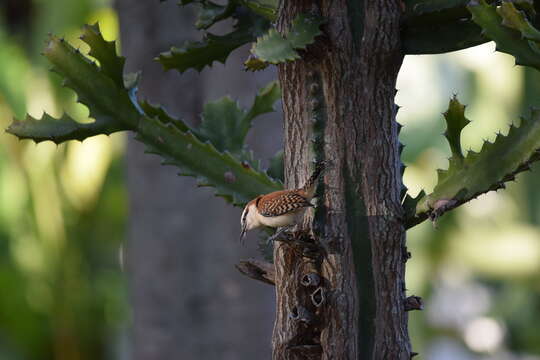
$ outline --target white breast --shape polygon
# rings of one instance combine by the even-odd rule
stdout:
[[[291,225],[297,223],[303,214],[306,209],[301,209],[300,211],[272,217],[266,217],[258,214],[258,219],[260,223],[266,226],[275,228],[280,227]]]

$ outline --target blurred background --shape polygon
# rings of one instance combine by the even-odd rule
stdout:
[[[159,159],[146,154],[125,133],[57,146],[49,142],[36,145],[3,133],[0,137],[0,359],[122,359],[141,358],[224,359],[269,359],[274,305],[273,288],[242,277],[232,266],[241,258],[257,255],[254,235],[246,249],[237,245],[239,210],[225,204],[207,189],[194,189],[194,181],[176,176],[174,169],[159,166]],[[442,217],[435,226],[427,221],[408,232],[408,246],[414,257],[407,264],[408,293],[424,297],[426,311],[410,313],[410,331],[414,349],[426,360],[540,360],[540,187],[537,165],[532,172],[521,175],[503,191],[487,194]],[[88,111],[76,103],[74,93],[62,88],[40,53],[49,32],[63,36],[85,50],[77,38],[80,25],[99,21],[106,39],[119,39],[129,72],[143,68],[142,96],[165,105],[171,112],[196,123],[203,103],[229,94],[247,106],[257,89],[276,76],[273,69],[256,75],[243,73],[240,65],[248,50],[242,48],[225,66],[216,65],[200,74],[164,73],[151,57],[173,45],[201,36],[192,30],[193,13],[178,8],[173,0],[162,4],[132,0],[1,0],[0,7],[0,128],[6,128],[13,117],[23,118],[26,111],[39,119],[43,110],[58,117],[64,109],[79,120],[86,120]],[[407,166],[404,179],[412,195],[434,188],[437,168],[446,168],[450,150],[442,134],[446,128],[442,116],[453,93],[467,106],[466,115],[473,122],[463,131],[462,146],[478,151],[484,139],[492,140],[498,130],[507,133],[509,124],[528,114],[530,106],[540,106],[540,75],[516,66],[510,56],[494,52],[494,44],[488,44],[446,55],[406,57],[397,86],[398,119],[404,126],[400,137],[406,146],[402,157]],[[248,140],[256,153],[266,160],[282,147],[280,112],[260,119]],[[200,226],[211,217],[213,226]]]

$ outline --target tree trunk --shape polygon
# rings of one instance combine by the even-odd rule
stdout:
[[[291,22],[300,12],[315,12],[327,19],[322,36],[304,53],[301,60],[279,66],[279,77],[283,94],[285,121],[285,162],[286,184],[289,189],[300,186],[310,174],[313,160],[327,160],[329,165],[319,189],[318,210],[303,225],[321,248],[315,252],[298,251],[298,246],[278,242],[274,254],[276,268],[277,314],[273,335],[274,359],[410,359],[411,353],[407,329],[407,314],[405,310],[405,231],[402,220],[403,213],[400,201],[401,181],[396,107],[394,101],[396,77],[402,61],[399,36],[400,4],[398,0],[350,1],[340,0],[321,0],[317,8],[308,0],[282,0],[279,11],[278,28],[282,32],[289,28]],[[318,286],[309,281],[308,273],[317,273],[322,280]]]
[[[193,178],[178,177],[176,168],[161,165],[159,157],[146,155],[142,143],[129,139],[127,159],[127,179],[130,204],[129,230],[127,246],[127,264],[131,302],[133,307],[132,358],[138,360],[170,359],[225,360],[253,359],[259,356],[269,357],[273,296],[273,290],[270,286],[249,280],[238,273],[233,266],[243,257],[253,256],[257,253],[255,243],[248,250],[238,244],[240,209],[233,208],[221,199],[213,196],[213,189],[196,189]],[[250,102],[255,92],[255,80],[261,85],[266,82],[259,75],[256,80],[241,70],[242,55],[228,62],[239,71],[224,71],[222,66],[217,66],[200,76],[193,71],[180,75],[176,72],[165,72],[153,58],[161,51],[195,37],[194,18],[188,8],[180,8],[174,0],[161,4],[157,1],[117,0],[116,5],[120,17],[123,55],[127,57],[127,71],[143,70],[140,97],[163,104],[171,114],[189,120],[198,119],[205,99],[214,99],[227,93],[249,93]],[[275,139],[271,147],[278,148]],[[229,84],[229,89],[223,89],[224,84]]]

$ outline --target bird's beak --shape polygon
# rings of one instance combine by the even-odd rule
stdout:
[[[242,228],[241,234],[240,235],[240,239],[239,239],[243,244],[243,241],[246,235],[247,229],[247,225],[244,225]]]

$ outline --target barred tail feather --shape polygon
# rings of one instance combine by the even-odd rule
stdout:
[[[314,196],[315,192],[316,184],[319,177],[325,168],[326,164],[326,162],[318,162],[315,164],[315,168],[313,172],[313,173],[302,188],[302,189],[306,194],[308,199],[310,199]]]

